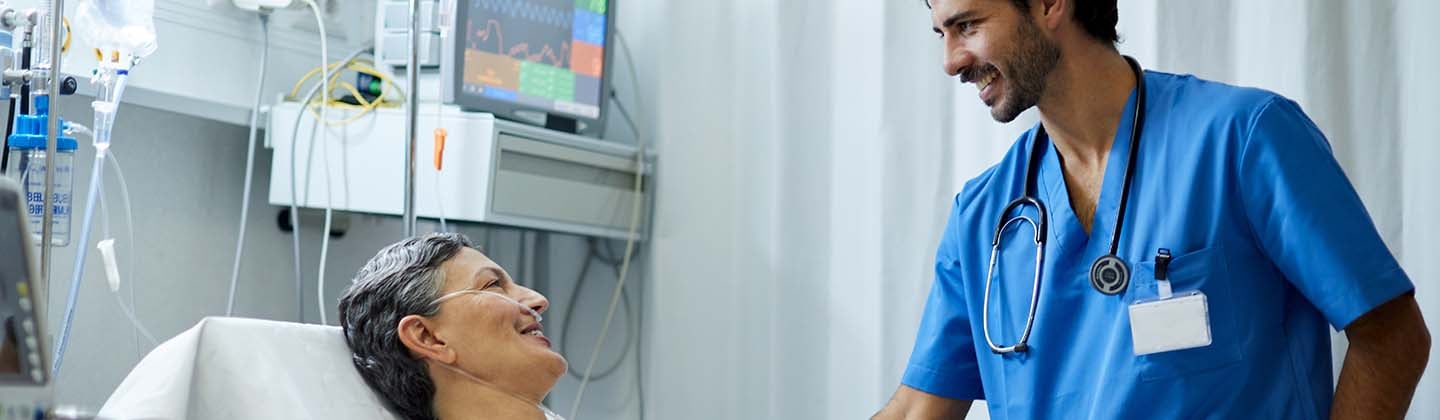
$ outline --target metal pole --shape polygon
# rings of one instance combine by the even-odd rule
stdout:
[[[42,256],[42,282],[48,285],[50,278],[50,268],[53,214],[53,201],[57,142],[59,131],[58,102],[61,56],[60,46],[62,37],[61,26],[63,10],[63,0],[52,0],[47,22],[50,33],[49,43],[50,63],[45,78],[49,103],[47,119],[46,167],[44,185],[41,252]],[[79,247],[84,247],[88,244],[78,244]]]
[[[405,174],[403,223],[404,237],[408,238],[415,235],[416,231],[415,197],[416,155],[418,140],[419,73],[420,27],[420,0],[409,0],[410,12],[410,26],[408,37],[410,46],[407,67],[408,90],[406,130],[407,146],[405,153]]]

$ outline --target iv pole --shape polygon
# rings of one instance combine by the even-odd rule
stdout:
[[[45,75],[46,90],[50,103],[47,119],[47,125],[43,206],[41,252],[41,284],[48,284],[51,275],[53,204],[56,153],[59,130],[59,108],[58,108],[61,55],[63,0],[51,0],[51,8],[48,12],[50,65]],[[88,244],[79,244],[82,248]]]
[[[408,39],[410,45],[407,66],[408,91],[410,96],[406,102],[407,108],[406,131],[407,146],[405,152],[405,179],[403,209],[403,234],[405,238],[416,235],[416,225],[415,202],[416,153],[418,141],[418,105],[419,93],[418,80],[419,76],[420,24],[420,0],[409,0],[410,20]]]

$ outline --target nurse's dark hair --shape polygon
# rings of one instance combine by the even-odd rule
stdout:
[[[1101,41],[1113,45],[1119,42],[1119,36],[1116,28],[1118,23],[1118,13],[1117,0],[1072,0],[1075,18],[1089,35]],[[1027,12],[1034,0],[1010,0],[1010,3],[1022,12]],[[933,0],[923,0],[927,7],[931,7]]]
[[[383,248],[361,268],[339,302],[339,317],[345,339],[352,353],[352,361],[363,379],[394,414],[405,420],[436,420],[433,404],[435,388],[424,361],[414,356],[398,337],[398,326],[401,319],[409,315],[434,316],[439,306],[432,303],[438,296],[444,281],[441,265],[466,248],[474,248],[473,243],[464,235],[449,233],[433,233],[406,239]]]

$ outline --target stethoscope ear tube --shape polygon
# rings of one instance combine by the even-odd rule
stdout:
[[[997,223],[992,240],[992,247],[998,247],[1001,240],[1001,235],[1005,227],[1016,219],[1007,216],[1013,211],[1026,205],[1034,206],[1038,212],[1037,221],[1031,221],[1035,227],[1034,236],[1034,242],[1037,244],[1043,244],[1047,229],[1048,216],[1046,208],[1039,200],[1029,195],[1026,195],[1011,201],[1004,209],[1000,215],[1002,219]]]
[[[999,251],[999,244],[993,245],[987,270],[985,286],[985,295],[982,305],[982,328],[985,340],[992,352],[998,354],[1028,351],[1028,339],[1033,328],[1038,306],[1038,300],[1042,279],[1042,269],[1044,258],[1044,248],[1043,235],[1039,234],[1042,230],[1043,221],[1038,223],[1026,216],[1019,216],[1003,221],[1000,225],[1000,230],[1012,223],[1021,222],[1028,222],[1034,226],[1037,233],[1036,242],[1034,274],[1027,316],[1021,335],[1016,344],[1002,347],[996,344],[991,337],[988,320],[991,285]],[[1041,211],[1043,216],[1043,206]]]

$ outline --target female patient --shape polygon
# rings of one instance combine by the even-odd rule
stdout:
[[[540,314],[548,308],[546,297],[513,282],[503,269],[476,249],[466,237],[456,234],[431,234],[407,239],[384,248],[361,269],[339,303],[340,322],[360,375],[402,419],[560,419],[539,404],[567,368],[565,359],[555,351],[540,329]]]

